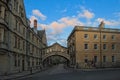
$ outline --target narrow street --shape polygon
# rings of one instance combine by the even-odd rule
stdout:
[[[52,67],[52,68],[40,73],[35,74],[25,77],[24,77],[20,79],[17,80],[120,80],[120,69],[113,69],[115,70],[111,69],[107,69],[103,70],[105,69],[101,70],[103,69],[99,70],[77,70],[69,69],[65,69],[63,64],[59,64],[59,65]]]
[[[54,67],[47,71],[45,72],[50,75],[65,73],[68,73],[72,71],[73,70],[67,69],[64,68],[64,64],[60,64],[55,66]]]

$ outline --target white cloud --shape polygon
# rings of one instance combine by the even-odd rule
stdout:
[[[59,20],[51,22],[50,24],[40,24],[39,22],[38,27],[41,27],[43,29],[49,29],[51,31],[52,35],[56,34],[61,33],[64,31],[62,30],[68,27],[74,27],[76,25],[85,25],[83,23],[78,20],[78,18],[74,17],[75,18],[71,17],[62,17],[64,18],[60,18]]]
[[[66,47],[67,46],[67,42],[66,39],[60,39],[58,42],[62,45]]]
[[[40,27],[42,29],[48,30],[49,28],[47,24],[44,24],[38,23],[38,27]]]
[[[117,12],[113,14],[117,17],[120,17],[120,12]]]
[[[47,38],[49,42],[48,43],[50,44],[54,42],[58,42],[62,44],[66,44],[66,39],[64,39],[65,34],[64,36],[63,34],[65,33],[64,29],[67,28],[74,27],[75,25],[84,26],[84,25],[87,26],[87,25],[92,26],[96,26],[96,27],[101,23],[99,22],[104,21],[105,23],[105,25],[110,26],[114,26],[112,27],[117,26],[119,26],[120,24],[120,20],[114,20],[102,18],[94,18],[95,14],[89,10],[88,10],[83,7],[81,7],[81,9],[78,14],[77,14],[73,16],[71,16],[63,17],[55,21],[50,22],[52,23],[47,24],[43,24],[39,23],[39,19],[39,18],[43,20],[47,19],[45,18],[47,17],[43,15],[40,11],[36,9],[37,10],[33,10],[33,16],[30,17],[30,20],[33,25],[34,18],[35,19],[37,19],[38,21],[38,27],[43,28],[41,29],[46,29],[47,33]],[[86,22],[85,20],[84,22],[80,19],[85,18]],[[120,13],[115,14],[119,16],[120,16]],[[67,9],[63,10],[66,11],[66,10]]]
[[[58,21],[67,25],[65,26],[70,26],[81,25],[85,25],[80,21],[79,20],[77,17],[64,17],[62,18]]]
[[[37,16],[42,20],[46,20],[47,17],[40,12],[40,11],[36,9],[32,11],[33,15]]]
[[[82,7],[81,6],[82,13],[80,13],[79,12],[78,17],[82,18],[81,17],[88,19],[92,19],[95,15],[94,13]]]
[[[120,22],[116,20],[107,20],[103,18],[99,18],[96,20],[100,23],[102,21],[104,21],[105,25],[111,26],[115,27],[113,26],[119,26],[120,24]]]
[[[64,29],[68,27],[74,27],[76,25],[83,25],[83,23],[79,21],[79,19],[75,17],[63,17],[61,18],[56,21],[54,21],[49,24],[40,24],[39,22],[38,27],[42,27],[40,28],[48,30],[47,31],[47,37],[48,41],[52,42],[50,41],[62,43],[65,44],[65,42],[66,44],[65,39],[62,38],[66,35],[62,36],[64,35],[61,35],[65,33]]]
[[[71,17],[64,17],[62,18],[57,21],[55,21],[53,22],[48,25],[52,30],[54,34],[61,33],[62,33],[65,28],[70,27],[74,27],[76,25],[82,25],[84,24],[77,19],[79,18],[73,17],[75,18]]]
[[[58,34],[56,33],[61,33],[63,28],[67,26],[63,23],[60,23],[55,21],[53,22],[49,25],[51,28],[53,32],[51,33]]]
[[[64,13],[67,12],[67,8],[65,8],[65,9],[60,12]]]

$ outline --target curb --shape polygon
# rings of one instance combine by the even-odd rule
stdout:
[[[43,70],[39,71],[36,71],[32,73],[28,73],[24,75],[21,75],[16,77],[12,77],[10,78],[11,77],[7,78],[0,78],[0,80],[11,80],[18,79],[23,77],[32,75],[40,72],[45,71]]]
[[[120,68],[102,68],[100,69],[73,69],[76,71],[101,71],[106,70],[104,71],[109,70],[120,70]]]

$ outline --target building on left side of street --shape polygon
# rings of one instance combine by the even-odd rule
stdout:
[[[30,26],[30,21],[26,18],[25,7],[24,9],[24,4],[23,0],[0,0],[0,75],[10,74],[12,73],[16,73],[28,70],[31,68],[33,69],[37,69],[40,68],[42,57],[43,51],[42,53],[42,48],[44,48],[47,46],[47,42],[45,30],[37,30],[37,20],[34,20],[34,26],[32,29]],[[43,34],[38,34],[41,33]]]

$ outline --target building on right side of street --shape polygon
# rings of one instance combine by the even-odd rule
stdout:
[[[102,21],[99,26],[100,27],[93,27],[79,26],[75,26],[73,30],[69,36],[67,40],[68,41],[67,46],[68,44],[68,52],[70,56],[70,65],[71,67],[84,68],[88,68],[105,67],[120,67],[120,29],[105,28],[105,23]]]

